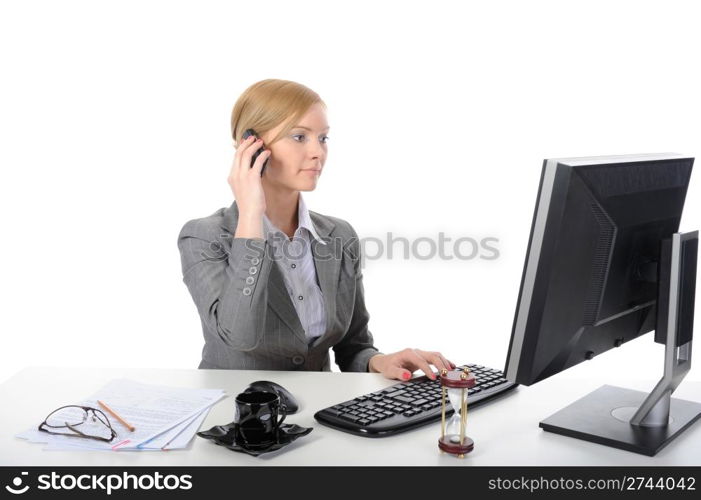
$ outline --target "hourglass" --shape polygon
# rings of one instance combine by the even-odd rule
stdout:
[[[468,390],[476,385],[475,378],[466,367],[464,370],[452,371],[442,370],[440,376],[442,399],[442,410],[441,437],[438,442],[438,446],[441,451],[456,455],[460,458],[464,458],[465,454],[473,450],[475,441],[465,435]],[[446,426],[446,394],[454,411]]]

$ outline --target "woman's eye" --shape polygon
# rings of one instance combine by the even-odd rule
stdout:
[[[305,136],[304,134],[296,134],[292,136],[294,140],[298,142],[302,142],[304,140]],[[321,138],[321,142],[325,144],[329,139],[329,137],[328,136],[324,136],[322,137]],[[297,138],[301,138],[301,140],[299,139]]]

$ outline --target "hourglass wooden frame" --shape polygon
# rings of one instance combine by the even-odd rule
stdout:
[[[442,370],[440,374],[441,392],[441,436],[438,442],[438,446],[441,451],[456,455],[458,458],[462,458],[474,449],[474,441],[465,435],[465,431],[467,414],[467,402],[468,390],[476,385],[476,380],[475,376],[471,374],[468,368],[464,368],[463,370],[455,371]],[[455,443],[450,441],[449,436],[446,438],[446,397],[448,389],[461,389],[460,427],[459,442]]]

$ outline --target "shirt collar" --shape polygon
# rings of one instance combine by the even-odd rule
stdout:
[[[310,216],[302,195],[303,194],[299,193],[298,210],[298,227],[307,229],[308,232],[321,244],[326,245],[326,242],[318,235]],[[263,217],[264,229],[267,236],[276,232],[283,232],[273,224],[264,212]]]

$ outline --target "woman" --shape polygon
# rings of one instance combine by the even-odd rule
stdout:
[[[228,181],[236,201],[207,217],[188,221],[181,230],[178,241],[182,264],[183,278],[199,311],[205,340],[200,368],[287,370],[330,370],[328,348],[333,348],[336,362],[342,371],[380,372],[389,379],[407,380],[419,368],[431,378],[435,378],[430,364],[441,370],[456,366],[439,353],[409,348],[387,355],[375,349],[368,325],[369,315],[365,308],[360,260],[360,242],[352,226],[344,220],[307,210],[301,192],[315,190],[327,158],[328,125],[323,100],[309,88],[291,81],[268,79],[252,85],[240,96],[232,112],[232,133],[237,149]],[[242,138],[247,129],[253,129],[259,137]]]

